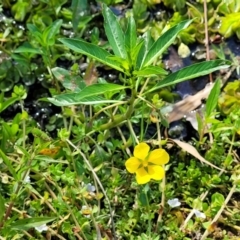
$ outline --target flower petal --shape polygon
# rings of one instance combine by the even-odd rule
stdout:
[[[149,165],[148,168],[148,172],[151,179],[160,180],[164,177],[165,173],[164,169],[163,168],[163,167],[155,165]]]
[[[139,168],[136,172],[136,179],[138,184],[144,184],[150,181],[151,178],[150,177],[146,170],[142,167],[143,168]]]
[[[193,210],[193,211],[196,217],[205,219],[206,217],[206,215],[202,212],[198,211],[200,210],[194,209]]]
[[[163,149],[158,149],[154,150],[149,154],[148,161],[149,162],[153,163],[157,165],[162,165],[168,163],[169,159],[169,154]]]
[[[128,172],[133,173],[135,173],[139,167],[141,163],[140,162],[136,157],[132,157],[128,159],[125,163],[126,168]]]
[[[46,224],[42,224],[44,225],[36,226],[35,228],[37,231],[41,233],[41,232],[46,231],[48,230],[48,226]]]
[[[181,203],[178,198],[173,198],[175,199],[171,199],[166,202],[168,203],[170,207],[174,208],[180,206],[181,204]]]
[[[144,160],[148,155],[150,148],[148,144],[144,143],[139,143],[134,149],[134,157],[135,157],[139,159]]]

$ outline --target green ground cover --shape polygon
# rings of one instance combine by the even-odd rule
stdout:
[[[229,240],[240,239],[239,162],[240,107],[239,60],[238,52],[240,35],[240,5],[238,0],[219,1],[215,0],[201,1],[143,0],[127,1],[115,0],[89,1],[85,0],[59,1],[4,0],[0,5],[0,209],[0,239],[98,239],[157,240],[220,239]],[[175,90],[178,85],[190,80],[200,85],[206,78],[209,83],[186,98],[180,99]],[[181,135],[184,129],[177,127],[179,135],[170,134],[173,122],[179,126],[188,123],[191,129],[185,136]],[[172,65],[187,59],[192,63],[175,69],[167,66],[166,58],[171,59]],[[234,52],[227,44],[229,39],[236,42]],[[169,50],[175,49],[177,57],[172,59]],[[201,57],[196,57],[196,48],[200,49]]]

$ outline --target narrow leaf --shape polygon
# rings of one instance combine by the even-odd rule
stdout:
[[[218,103],[218,99],[221,89],[221,83],[219,79],[215,82],[215,83],[207,99],[206,104],[206,117],[209,117],[216,107]]]
[[[29,43],[27,42],[25,43],[13,51],[16,53],[29,53],[42,54],[42,51],[39,49],[34,47]]]
[[[72,23],[74,32],[76,32],[79,24],[79,22],[81,18],[81,14],[85,12],[88,8],[88,1],[86,0],[72,0],[72,3],[71,8],[73,13],[72,16]]]
[[[193,20],[185,20],[187,21],[183,21],[166,31],[163,35],[159,37],[155,43],[153,44],[151,48],[147,54],[142,66],[147,66],[153,63],[155,59],[159,57],[174,41],[180,31],[188,27]]]
[[[4,199],[0,193],[0,222],[1,222],[5,212],[5,203]]]
[[[112,84],[108,83],[106,84],[96,84],[90,85],[84,88],[82,91],[78,93],[78,99],[85,98],[91,96],[97,96],[101,94],[103,94],[107,92],[118,91],[127,88],[127,87],[120,85],[116,84]]]
[[[115,55],[122,58],[127,59],[127,53],[125,48],[124,35],[119,23],[116,17],[113,13],[106,5],[107,4],[103,4],[103,8],[104,24],[105,31],[109,42]]]
[[[149,66],[145,67],[138,71],[134,71],[133,74],[137,76],[146,76],[144,77],[155,75],[166,75],[168,72],[163,69],[163,68],[155,66]]]
[[[94,84],[86,87],[81,91],[76,93],[70,93],[58,95],[53,98],[47,98],[48,100],[49,101],[58,106],[65,106],[81,104],[85,104],[89,105],[90,104],[109,103],[120,102],[117,100],[111,100],[105,99],[99,95],[109,92],[118,91],[123,89],[127,87],[115,84]]]
[[[57,35],[59,31],[62,24],[62,20],[57,20],[54,22],[44,30],[43,35],[43,42],[45,46],[51,46],[55,43],[55,39],[56,33]]]
[[[181,141],[180,140],[172,139],[170,139],[174,142],[181,148],[185,151],[187,152],[199,160],[203,163],[204,163],[212,167],[221,171],[222,171],[226,172],[224,170],[216,166],[205,159],[199,154],[196,148],[189,144]]]
[[[22,219],[17,221],[10,226],[10,228],[15,229],[23,230],[27,230],[31,228],[38,227],[44,224],[46,224],[55,220],[57,218],[49,217],[41,217],[37,218],[32,218]]]
[[[122,101],[114,100],[109,100],[99,96],[91,96],[84,98],[80,98],[79,100],[75,93],[71,93],[67,94],[63,94],[56,96],[52,98],[43,98],[39,100],[48,101],[57,106],[64,106],[81,105],[79,104],[88,105],[98,104],[115,103],[120,102]]]
[[[74,51],[82,54],[92,58],[119,71],[124,72],[125,70],[121,67],[119,63],[117,63],[109,58],[110,56],[114,56],[112,54],[94,44],[89,43],[79,39],[71,39],[63,38],[58,40],[63,43],[66,46]]]
[[[137,31],[135,21],[132,15],[128,18],[128,23],[126,32],[125,37],[125,45],[129,52],[131,56],[133,55],[133,51],[137,43]],[[132,57],[131,58],[132,60]]]
[[[57,67],[52,69],[51,70],[56,79],[61,82],[63,86],[67,89],[72,91],[73,92],[78,92],[85,87],[86,87],[86,85],[83,79],[82,80],[79,76],[75,76],[71,75],[71,73],[65,69]]]
[[[6,165],[7,166],[9,171],[12,175],[15,180],[17,180],[17,175],[13,167],[11,162],[8,158],[3,152],[0,148],[0,156],[3,160],[3,161]]]
[[[217,70],[218,70],[229,67],[231,63],[229,61],[223,60],[212,60],[210,61],[206,61],[191,65],[180,70],[169,75],[161,81],[155,86],[151,89],[150,90],[150,91],[154,91],[163,87],[169,86],[178,83],[182,82],[186,80],[193,79],[202,76],[206,75]]]
[[[150,31],[148,31],[142,36],[144,40],[144,42],[145,43],[141,44],[141,47],[138,53],[136,61],[136,69],[141,69],[142,66],[145,58],[152,46],[154,42],[153,37],[152,39]]]
[[[40,30],[33,24],[27,24],[27,27],[28,29],[31,33],[37,40],[39,43],[42,43],[42,34]]]
[[[0,112],[4,111],[6,109],[11,105],[12,105],[17,101],[19,100],[19,97],[11,97],[8,99],[3,101],[0,105]]]

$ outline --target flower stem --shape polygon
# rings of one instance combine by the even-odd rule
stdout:
[[[102,131],[113,128],[124,122],[125,120],[130,119],[131,116],[134,111],[134,107],[137,94],[136,90],[133,88],[131,93],[131,97],[128,102],[129,107],[128,108],[126,113],[120,116],[115,117],[112,121],[102,125],[101,126],[99,130]]]
[[[145,192],[146,199],[147,203],[147,208],[148,220],[148,224],[147,235],[150,236],[151,232],[151,215],[150,211],[149,200],[147,194],[147,192]]]

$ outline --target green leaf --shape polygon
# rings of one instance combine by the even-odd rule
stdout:
[[[1,149],[0,150],[0,156],[3,160],[3,161],[6,165],[7,166],[9,171],[12,175],[15,180],[17,180],[17,175],[13,167],[11,162]]]
[[[35,25],[31,24],[27,24],[27,27],[28,29],[31,33],[37,40],[39,43],[42,43],[42,34],[41,32]]]
[[[214,71],[229,67],[232,63],[230,61],[222,60],[212,60],[210,61],[206,61],[191,65],[180,70],[169,75],[161,81],[155,86],[151,89],[150,88],[150,92],[161,88],[164,87],[176,84],[182,82],[186,80],[193,79],[202,76],[206,75]]]
[[[240,13],[238,12],[234,13],[231,13],[227,15],[226,16],[221,18],[221,24],[219,29],[219,33],[223,35],[226,39],[227,38],[233,35],[240,27]]]
[[[85,172],[86,171],[83,165],[83,160],[78,159],[74,161],[75,165],[76,172],[78,176],[82,176]]]
[[[133,51],[137,43],[137,31],[135,21],[132,15],[130,15],[130,17],[128,19],[128,23],[126,32],[125,37],[125,45],[130,54],[131,58],[132,61],[133,59],[132,54],[133,56]]]
[[[33,47],[30,43],[26,42],[25,43],[13,51],[16,53],[31,53],[38,54],[42,54],[42,51],[40,49]]]
[[[0,193],[0,222],[1,222],[5,212],[5,203],[4,199]]]
[[[116,16],[113,13],[106,5],[107,4],[103,4],[103,8],[104,24],[105,32],[107,36],[109,43],[110,44],[115,55],[124,59],[127,59],[127,53],[125,48],[124,35],[119,23],[117,20]]]
[[[148,66],[146,67],[145,67],[138,71],[134,71],[133,74],[139,77],[140,76],[144,76],[146,77],[154,75],[167,75],[165,74],[169,73],[162,68],[157,66]]]
[[[181,22],[168,30],[161,36],[156,40],[148,52],[143,62],[142,66],[147,66],[153,63],[155,60],[157,58],[172,44],[179,33],[182,30],[188,27],[193,20],[187,20]]]
[[[25,230],[29,230],[27,229],[38,227],[44,224],[46,224],[55,220],[57,218],[53,217],[37,217],[35,218],[21,219],[10,225],[10,228],[14,229]]]
[[[117,100],[109,100],[99,96],[91,96],[84,98],[80,98],[74,93],[70,93],[66,94],[62,94],[57,96],[55,96],[52,98],[43,98],[39,100],[48,101],[57,106],[64,106],[81,105],[79,104],[88,105],[99,104],[114,103],[121,102]]]
[[[114,56],[102,48],[101,48],[96,45],[89,43],[79,39],[71,39],[63,38],[58,40],[63,43],[66,46],[74,51],[82,54],[92,58],[98,61],[115,69],[122,72],[125,72],[125,70],[117,63],[109,58],[110,56]]]
[[[43,41],[43,45],[46,46],[50,46],[54,45],[55,41],[55,37],[58,33],[62,24],[62,20],[57,20],[54,22],[49,26],[45,29],[42,35]]]
[[[62,68],[57,67],[52,69],[51,70],[56,79],[62,83],[62,84],[65,88],[74,92],[78,92],[85,87],[86,87],[86,85],[83,79],[78,76],[72,76],[70,72]]]
[[[88,8],[88,1],[86,0],[72,0],[72,3],[71,8],[73,13],[72,16],[72,23],[74,32],[76,32],[78,28],[79,22],[81,18],[81,14],[85,12]]]
[[[154,42],[153,37],[152,39],[150,31],[148,31],[143,35],[144,43],[140,45],[142,46],[141,47],[138,53],[136,63],[136,69],[140,69],[147,54],[152,46]]]
[[[210,93],[206,102],[206,117],[209,117],[213,111],[216,107],[218,103],[218,99],[221,89],[221,83],[219,79],[215,82],[215,83]]]
[[[130,68],[129,63],[128,61],[124,59],[114,55],[115,56],[109,56],[108,59],[110,59],[118,63],[119,63],[120,66],[126,70],[125,73],[127,76],[129,73]]]
[[[0,103],[0,112],[4,111],[5,109],[12,105],[17,101],[21,99],[18,97],[12,97],[8,99],[3,101],[3,102]]]
[[[109,92],[118,91],[126,88],[127,87],[115,84],[94,84],[84,88],[83,90],[77,93],[71,93],[63,94],[55,96],[52,98],[47,98],[50,102],[58,106],[67,106],[80,104],[84,104],[88,105],[93,104],[107,103],[111,103],[120,102],[117,100],[111,100],[105,99],[99,95]]]
[[[132,48],[131,57],[131,61],[132,65],[134,68],[135,69],[140,69],[138,68],[137,67],[137,61],[140,54],[139,54],[142,50],[144,53],[144,39],[139,39],[137,43],[133,49]]]

